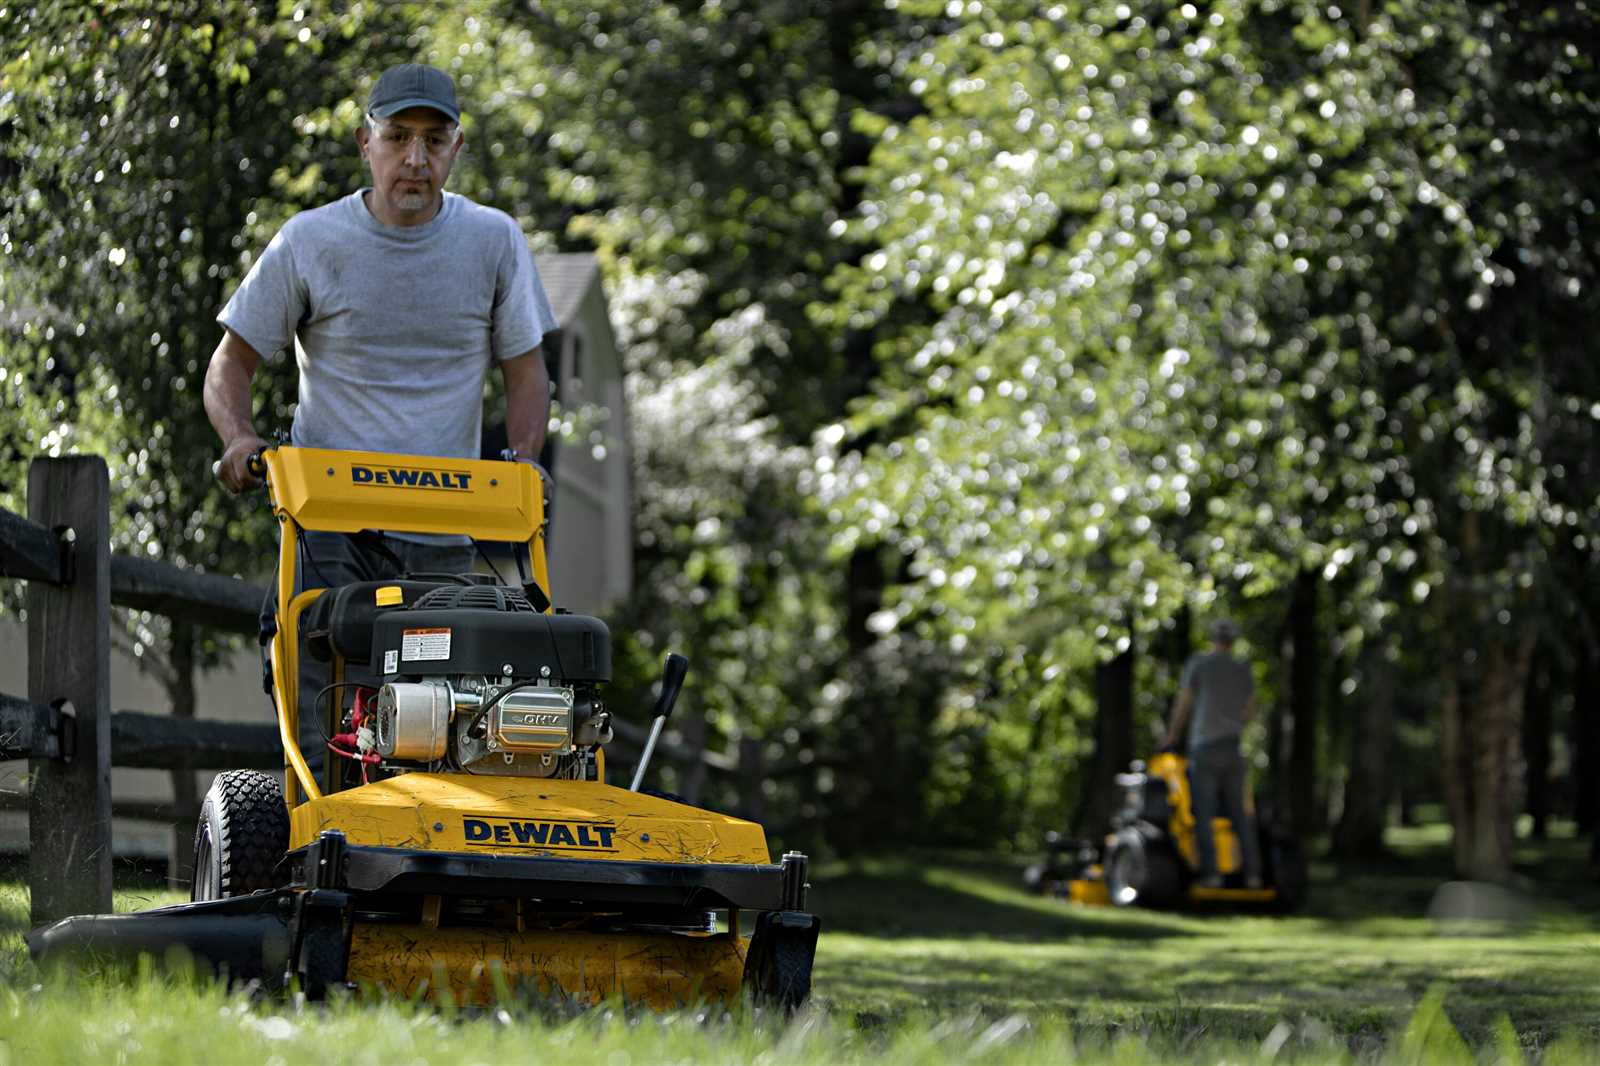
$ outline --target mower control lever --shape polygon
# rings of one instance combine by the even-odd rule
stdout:
[[[641,756],[630,790],[638,792],[661,732],[672,710],[687,673],[689,662],[687,658],[677,653],[669,653],[664,663],[661,690],[656,704],[654,722]]]

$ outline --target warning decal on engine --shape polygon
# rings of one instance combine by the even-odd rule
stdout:
[[[408,661],[446,660],[450,657],[451,641],[451,631],[448,627],[432,628],[406,629],[402,633],[401,660]]]

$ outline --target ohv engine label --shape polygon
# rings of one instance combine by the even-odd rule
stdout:
[[[405,629],[402,633],[401,660],[408,661],[446,660],[450,657],[451,641],[451,631],[448,627]]]
[[[612,851],[616,825],[606,824],[510,819],[489,819],[463,818],[463,828],[467,846],[497,848],[556,848],[590,851]]]

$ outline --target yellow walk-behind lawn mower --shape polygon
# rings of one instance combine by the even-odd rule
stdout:
[[[482,1003],[519,990],[588,1004],[616,995],[660,1009],[701,1001],[753,1000],[791,1010],[808,998],[820,919],[805,911],[807,857],[791,852],[774,865],[761,826],[639,791],[648,761],[685,676],[687,659],[668,655],[652,730],[630,789],[607,784],[604,746],[613,733],[601,689],[611,676],[609,629],[598,619],[549,609],[542,482],[532,465],[278,447],[258,461],[282,529],[270,681],[287,767],[282,776],[238,769],[219,775],[206,798],[196,839],[193,902],[132,914],[71,917],[29,936],[34,957],[182,953],[233,980],[297,988],[314,998],[340,987],[411,996],[448,989],[455,1002]],[[366,529],[432,534],[454,533],[516,545],[521,587],[477,575],[423,575],[295,593],[303,529],[357,534]],[[315,702],[328,749],[318,772],[300,749],[299,684],[301,649],[329,663],[332,681]]]
[[[1307,863],[1296,839],[1258,811],[1255,819],[1264,876],[1261,888],[1243,884],[1239,843],[1233,825],[1224,817],[1212,819],[1217,861],[1224,883],[1216,888],[1202,884],[1186,760],[1174,752],[1160,752],[1147,765],[1135,760],[1128,773],[1116,775],[1123,802],[1103,843],[1049,836],[1046,859],[1025,869],[1023,882],[1034,891],[1061,896],[1079,903],[1125,906],[1260,909],[1287,914],[1303,904],[1307,885]]]

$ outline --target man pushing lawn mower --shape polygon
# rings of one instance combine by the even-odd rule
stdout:
[[[1230,619],[1217,619],[1210,628],[1211,650],[1191,657],[1182,672],[1172,723],[1162,747],[1174,750],[1187,727],[1189,769],[1196,840],[1200,863],[1199,886],[1218,889],[1225,883],[1218,866],[1213,820],[1219,814],[1228,819],[1238,840],[1245,888],[1262,888],[1261,863],[1253,820],[1246,803],[1247,766],[1240,750],[1240,736],[1255,712],[1254,684],[1249,665],[1231,653],[1239,629]]]
[[[610,631],[601,620],[551,609],[545,545],[547,481],[530,460],[542,444],[549,388],[537,344],[554,324],[519,229],[507,217],[441,192],[460,143],[453,86],[443,72],[407,64],[379,77],[358,142],[373,171],[374,187],[290,220],[219,317],[227,331],[207,373],[205,404],[226,447],[218,475],[237,492],[264,481],[282,536],[265,631],[271,696],[286,760],[282,776],[234,769],[216,777],[197,826],[193,902],[139,913],[71,917],[28,935],[34,958],[169,956],[174,950],[231,979],[320,995],[344,987],[415,997],[443,983],[455,1001],[484,1003],[515,989],[592,1003],[614,995],[660,1008],[750,994],[757,1002],[792,1010],[807,999],[820,920],[805,911],[807,859],[795,852],[773,865],[761,826],[639,791],[650,756],[688,670],[686,658],[668,655],[650,737],[628,789],[607,784],[604,746],[612,739]],[[294,343],[301,377],[292,446],[268,447],[251,426],[249,384],[262,356]],[[497,461],[478,459],[483,378],[492,359],[506,376],[509,436],[518,452]],[[512,544],[521,581],[515,586],[469,572],[477,540]],[[307,659],[322,661],[333,682],[314,691],[301,683]]]
[[[455,87],[445,72],[415,63],[388,68],[373,84],[355,140],[373,184],[289,220],[262,253],[217,319],[225,331],[207,370],[203,401],[224,447],[217,475],[235,493],[260,485],[246,460],[266,445],[252,421],[251,383],[265,355],[291,350],[298,370],[298,400],[290,439],[296,446],[476,459],[480,457],[484,378],[493,363],[504,377],[507,433],[515,457],[536,462],[543,447],[548,419],[549,379],[539,344],[557,323],[520,226],[504,213],[443,190],[455,160],[464,146]],[[464,535],[431,536],[370,529],[354,535],[306,529],[297,588],[330,587],[413,572],[460,573],[473,568],[474,548]],[[323,743],[308,729],[300,738],[312,766],[323,759]],[[318,691],[319,672],[308,667],[299,686],[307,701]],[[276,622],[270,598],[262,613],[263,643],[270,641]],[[315,719],[307,702],[302,726]]]
[[[1239,631],[1231,621],[1219,620],[1210,628],[1211,650],[1192,657],[1184,667],[1172,723],[1160,750],[1147,763],[1138,760],[1115,780],[1122,798],[1104,842],[1049,835],[1047,857],[1024,871],[1024,882],[1031,888],[1086,903],[1158,907],[1258,907],[1285,913],[1304,902],[1307,872],[1299,842],[1269,819],[1256,817],[1246,800],[1247,771],[1238,740],[1256,708],[1249,666],[1231,653]],[[1187,736],[1189,758],[1177,753],[1178,740]]]

